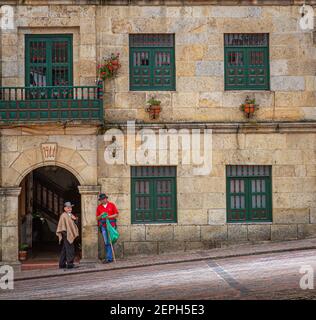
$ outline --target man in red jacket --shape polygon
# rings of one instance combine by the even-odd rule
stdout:
[[[105,245],[106,253],[106,257],[104,261],[104,263],[108,263],[113,261],[112,251],[110,242],[106,226],[106,219],[109,219],[109,221],[114,228],[117,228],[116,219],[118,216],[118,212],[117,208],[114,203],[108,201],[108,197],[105,193],[100,193],[98,201],[99,199],[100,203],[97,208],[96,213],[96,218],[98,222],[98,225],[102,233]],[[108,214],[106,218],[105,220],[101,217],[104,213]]]

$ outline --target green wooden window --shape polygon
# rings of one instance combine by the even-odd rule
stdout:
[[[72,35],[26,35],[25,40],[25,78],[26,86],[29,87],[66,86],[72,86],[73,82],[72,49]]]
[[[225,54],[225,90],[269,90],[270,85],[269,80],[270,75],[269,68],[269,35],[265,33],[261,34],[224,34]]]
[[[272,207],[271,166],[257,165],[230,165],[226,167],[227,187],[227,222],[249,222],[272,221]]]
[[[145,91],[150,90],[175,90],[175,62],[174,39],[174,34],[130,34],[130,90],[136,91],[141,90]]]
[[[132,218],[132,223],[168,223],[177,221],[176,194],[176,167],[172,166],[137,166],[131,168],[131,175],[132,179],[131,184],[131,196]]]

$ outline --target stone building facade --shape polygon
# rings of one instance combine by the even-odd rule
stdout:
[[[1,88],[26,87],[26,35],[72,35],[73,86],[94,86],[97,78],[97,66],[103,57],[116,52],[120,53],[121,67],[118,77],[104,84],[103,105],[104,119],[75,120],[71,118],[46,121],[1,119],[0,222],[0,261],[18,264],[19,227],[19,199],[21,192],[21,183],[27,174],[40,167],[57,166],[68,170],[78,179],[81,198],[82,242],[82,260],[93,261],[100,256],[102,247],[95,220],[95,209],[99,191],[106,192],[117,205],[120,212],[118,226],[121,236],[116,246],[117,255],[148,254],[212,247],[243,242],[297,239],[316,236],[316,102],[315,98],[316,80],[316,44],[312,30],[304,31],[299,26],[301,1],[277,1],[276,6],[265,0],[224,5],[224,1],[202,1],[186,4],[181,1],[167,1],[163,4],[146,1],[138,1],[128,4],[123,1],[106,1],[102,4],[82,1],[78,4],[54,4],[50,1],[26,1],[22,4],[6,1],[13,7],[14,27],[2,29],[0,34]],[[136,121],[136,130],[153,129],[156,133],[162,129],[212,129],[212,171],[206,175],[194,175],[192,165],[179,162],[168,164],[176,167],[173,221],[134,221],[132,203],[136,198],[133,188],[132,166],[127,163],[111,165],[104,161],[105,148],[111,143],[104,141],[103,132],[114,128],[122,130],[127,141],[127,121]],[[131,55],[130,36],[136,34],[174,34],[174,77],[175,87],[171,90],[131,90]],[[250,34],[268,34],[268,54],[266,88],[257,90],[252,87],[230,90],[225,86],[228,67],[225,58],[225,34]],[[270,185],[270,193],[246,195],[245,190],[238,190],[245,195],[233,194],[228,187],[235,180],[228,177],[229,166],[265,166],[271,170],[265,181]],[[254,195],[270,203],[266,219],[228,218],[233,199],[250,204]],[[151,120],[146,110],[146,101],[152,96],[161,101],[162,110],[157,120]],[[259,107],[250,121],[240,109],[247,96],[254,98]],[[44,151],[46,145],[56,147],[56,152],[49,158]],[[2,93],[1,100],[8,99]]]

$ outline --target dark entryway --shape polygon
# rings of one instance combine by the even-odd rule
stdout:
[[[28,251],[28,263],[41,263],[45,262],[54,264],[58,259],[59,250],[58,239],[55,233],[59,217],[63,210],[63,204],[66,200],[74,203],[73,213],[79,218],[79,229],[81,235],[81,198],[78,190],[79,182],[75,176],[65,169],[55,166],[46,166],[34,170],[25,177],[21,184],[22,189],[19,202],[20,235],[19,233],[20,244],[27,244],[29,248]],[[77,239],[76,244],[77,258],[80,258],[81,243],[81,239]]]

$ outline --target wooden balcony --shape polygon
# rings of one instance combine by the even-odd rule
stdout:
[[[0,123],[4,124],[9,123],[15,123],[62,122],[70,121],[89,122],[103,122],[103,89],[102,82],[95,86],[84,86],[32,87],[0,87]]]

